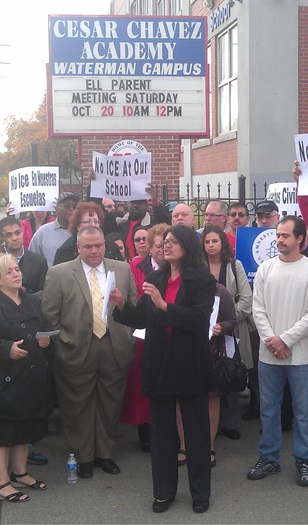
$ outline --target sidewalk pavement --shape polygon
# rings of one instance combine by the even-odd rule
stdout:
[[[113,458],[121,468],[121,475],[108,475],[99,468],[94,468],[94,477],[88,481],[79,478],[76,485],[68,485],[66,479],[66,460],[70,452],[62,431],[59,410],[56,409],[50,419],[50,428],[49,435],[36,445],[38,450],[47,455],[49,462],[43,466],[27,466],[30,473],[48,484],[48,490],[44,492],[27,491],[31,498],[29,502],[22,504],[15,504],[4,501],[0,502],[0,525],[35,524],[209,524],[302,524],[308,523],[308,488],[300,487],[296,484],[296,473],[292,451],[292,432],[283,433],[284,443],[282,453],[282,472],[258,481],[249,481],[246,477],[247,470],[258,460],[257,447],[260,429],[260,420],[244,422],[240,419],[238,428],[242,436],[240,440],[233,441],[223,436],[218,436],[216,441],[217,465],[212,471],[212,494],[209,510],[203,514],[195,514],[192,510],[192,504],[189,492],[186,466],[179,467],[179,480],[177,497],[167,512],[158,515],[152,512],[152,488],[150,455],[141,451],[138,443],[136,427],[121,423],[119,430],[119,437]],[[249,400],[240,398],[240,408],[242,413]]]

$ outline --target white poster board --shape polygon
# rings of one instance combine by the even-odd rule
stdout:
[[[92,159],[92,165],[95,175],[95,180],[91,180],[91,192],[89,196],[99,198],[110,198],[117,201],[148,200],[149,195],[145,188],[151,181],[151,153],[147,153],[123,156],[119,155],[108,156],[97,152],[93,152]]]
[[[31,166],[14,170],[9,173],[9,200],[13,209],[13,214],[31,211],[54,211],[54,201],[59,197],[59,167],[45,166]]]

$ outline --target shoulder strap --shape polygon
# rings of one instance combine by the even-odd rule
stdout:
[[[236,264],[236,260],[237,259],[233,258],[231,260],[231,266],[233,274],[234,274],[236,286],[237,292],[238,294],[238,282],[237,277]]]

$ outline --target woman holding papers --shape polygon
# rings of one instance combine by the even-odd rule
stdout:
[[[24,502],[30,500],[27,495],[15,489],[13,485],[20,486],[39,491],[47,488],[44,482],[37,480],[28,474],[26,468],[28,453],[28,443],[38,441],[46,435],[48,430],[47,418],[53,407],[53,402],[51,390],[50,369],[44,349],[50,345],[50,337],[36,336],[37,332],[46,329],[46,322],[41,311],[39,300],[35,296],[24,293],[21,289],[22,282],[21,273],[15,258],[11,255],[2,255],[0,259],[0,437],[0,498],[12,502]],[[9,453],[11,449],[12,474],[8,473]]]
[[[180,406],[185,432],[189,486],[195,512],[202,513],[208,509],[210,494],[210,437],[208,403],[208,391],[213,390],[213,375],[208,336],[209,332],[209,321],[212,310],[216,285],[215,280],[203,265],[199,241],[193,229],[181,224],[168,229],[163,235],[164,260],[160,268],[149,276],[143,285],[144,294],[140,297],[136,306],[124,300],[119,290],[115,289],[109,298],[115,306],[114,315],[115,321],[137,328],[146,328],[142,372],[142,393],[150,398],[151,432],[151,455],[154,495],[153,512],[164,512],[169,508],[169,504],[176,497],[178,480],[178,438],[176,422],[176,405],[178,400]]]
[[[217,281],[225,286],[230,293],[234,301],[236,314],[237,326],[235,330],[236,337],[240,338],[239,347],[241,357],[248,369],[253,366],[252,354],[248,323],[253,327],[251,318],[252,306],[252,292],[242,264],[239,260],[233,259],[226,234],[218,226],[212,225],[208,225],[204,230],[201,237],[201,244],[206,262],[210,271]],[[238,397],[236,393],[232,393],[227,395],[227,400],[223,399],[221,403],[220,426],[220,432],[231,439],[240,439],[240,434],[236,428],[238,415]]]

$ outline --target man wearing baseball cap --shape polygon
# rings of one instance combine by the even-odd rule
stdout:
[[[53,222],[48,223],[40,227],[35,233],[32,238],[29,246],[29,250],[44,256],[47,260],[48,266],[52,267],[56,251],[68,238],[71,234],[68,230],[69,219],[77,205],[78,201],[80,200],[78,196],[71,192],[62,192],[59,196],[56,207],[57,219]]]
[[[277,206],[273,200],[265,200],[258,203],[256,207],[256,221],[258,227],[273,228],[277,228],[280,219],[279,210]]]

